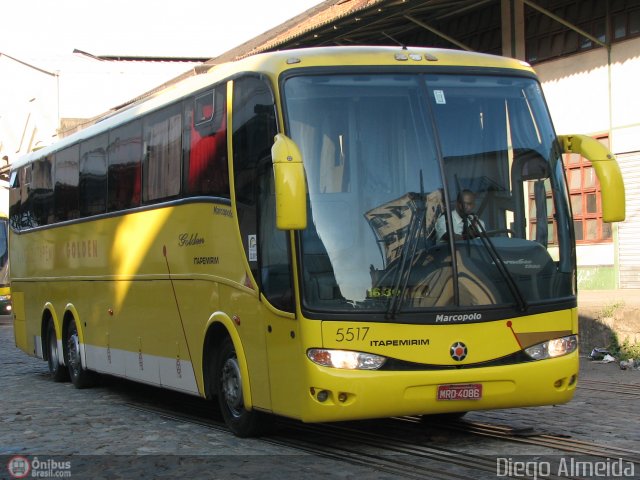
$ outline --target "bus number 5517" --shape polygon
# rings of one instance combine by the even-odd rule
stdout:
[[[339,342],[347,341],[348,342],[356,340],[365,340],[369,330],[369,327],[356,327],[354,328],[338,328],[336,332],[336,341]]]

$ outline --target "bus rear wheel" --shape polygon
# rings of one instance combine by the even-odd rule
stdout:
[[[263,434],[268,428],[270,424],[270,418],[265,414],[254,410],[250,411],[245,409],[242,385],[242,374],[233,342],[227,337],[221,342],[216,364],[216,393],[223,419],[232,432],[239,437],[251,437]]]
[[[78,331],[74,320],[70,320],[66,338],[66,342],[65,357],[69,375],[73,384],[77,388],[86,388],[95,385],[95,374],[83,368],[81,360],[80,345]]]
[[[46,343],[48,367],[51,378],[57,382],[61,382],[69,380],[68,370],[60,363],[59,356],[59,352],[57,338],[54,325],[52,321],[49,321],[47,326]]]

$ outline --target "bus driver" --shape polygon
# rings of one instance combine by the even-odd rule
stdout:
[[[484,230],[484,222],[476,216],[474,212],[475,206],[475,194],[471,190],[465,189],[458,194],[456,202],[456,208],[451,214],[455,240],[474,238],[477,234],[477,229],[472,225],[471,218],[475,216],[475,219]],[[444,213],[438,219],[435,226],[436,232],[436,241],[446,241],[448,237],[447,234],[447,225]]]

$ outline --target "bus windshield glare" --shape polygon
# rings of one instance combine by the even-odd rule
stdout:
[[[299,233],[303,307],[308,311],[381,313],[392,319],[399,315],[473,308],[503,310],[504,316],[572,297],[575,291],[575,264],[569,206],[560,151],[539,83],[531,77],[448,74],[345,74],[294,75],[284,82],[284,102],[288,133],[301,150],[308,184],[308,227]]]

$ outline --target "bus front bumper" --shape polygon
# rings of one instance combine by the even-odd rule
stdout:
[[[431,371],[363,371],[343,370],[317,366],[309,362],[308,386],[303,404],[302,421],[317,422],[380,418],[393,416],[416,415],[561,404],[571,400],[576,389],[579,365],[578,351],[562,357],[505,366]],[[464,394],[456,396],[456,391]]]

